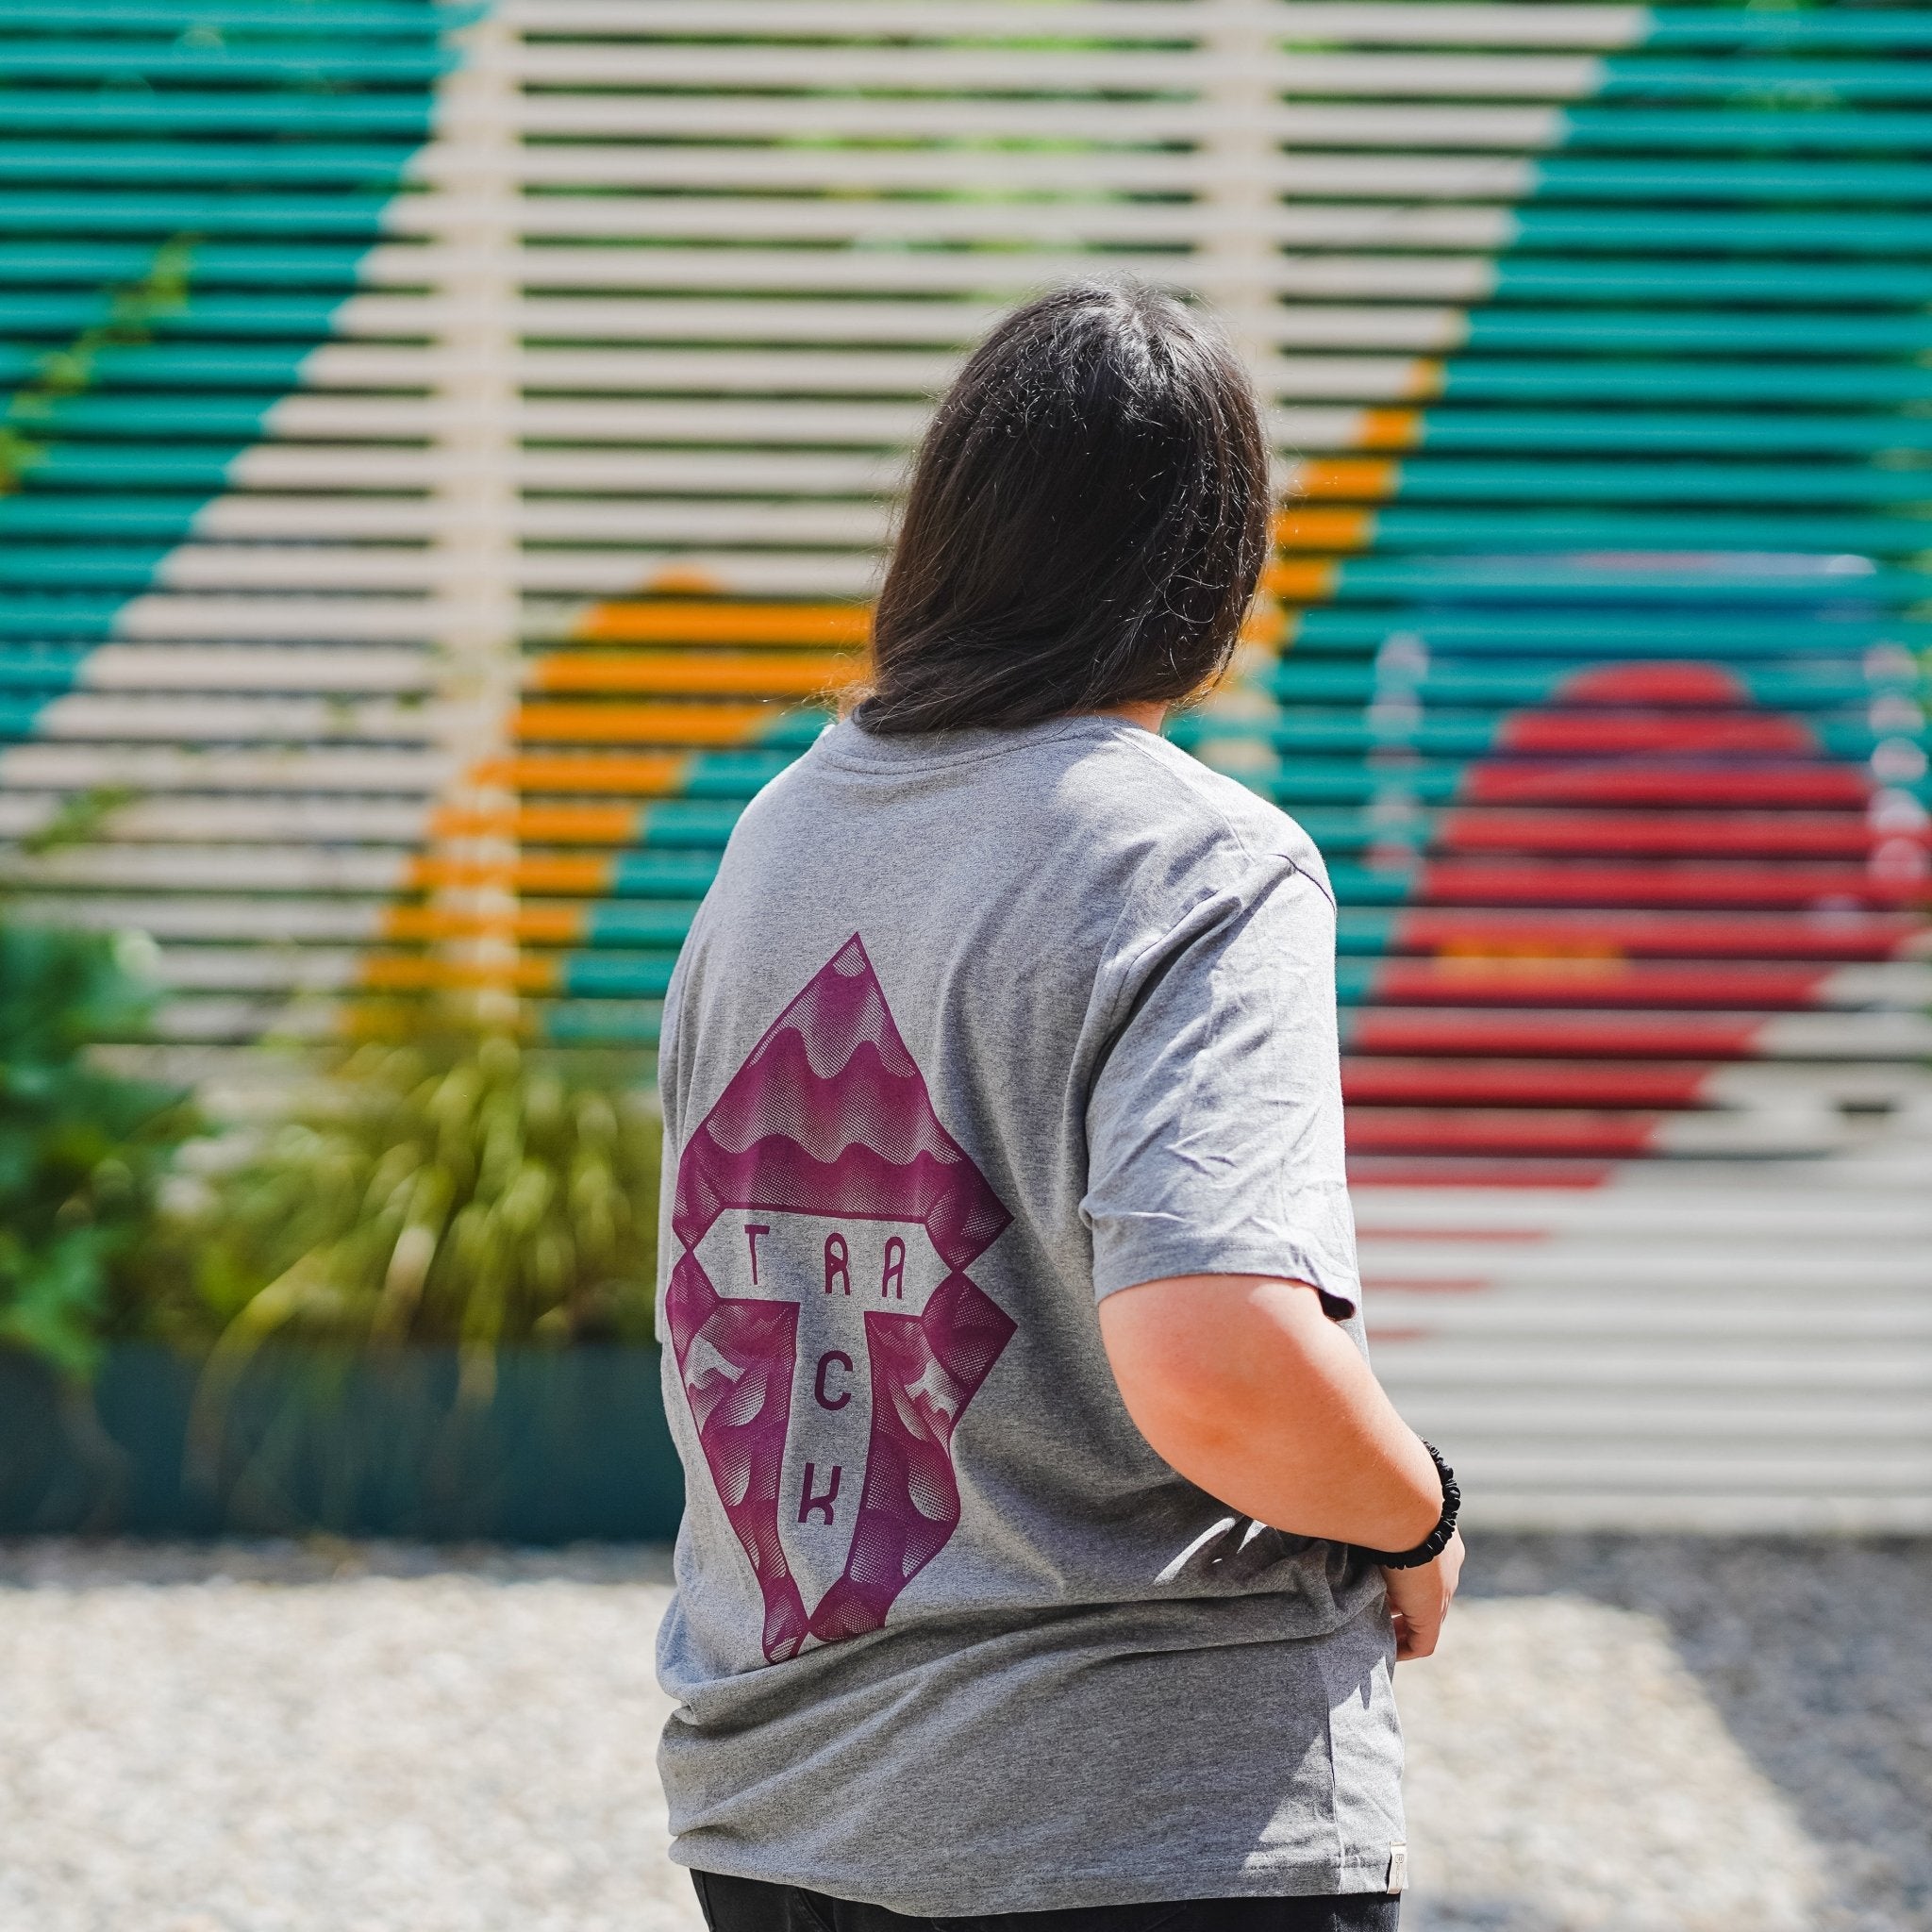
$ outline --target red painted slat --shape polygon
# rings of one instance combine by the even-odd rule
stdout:
[[[1385,961],[1376,975],[1376,993],[1381,999],[1413,1003],[1592,1006],[1715,1007],[1791,1009],[1813,1006],[1821,984],[1835,968],[1813,963],[1656,962],[1581,955],[1558,959],[1460,958]]]
[[[1567,761],[1560,762],[1492,761],[1470,766],[1458,787],[1462,799],[1474,803],[1563,804],[1816,808],[1836,806],[1862,810],[1870,792],[1869,775],[1861,766],[1818,762],[1704,762],[1637,759],[1612,762]]]
[[[1742,712],[1724,714],[1698,713],[1528,710],[1509,717],[1498,727],[1497,749],[1524,755],[1591,755],[1663,753],[1817,755],[1819,747],[1811,732],[1796,719],[1783,715]]]
[[[1343,1091],[1351,1106],[1504,1106],[1673,1108],[1696,1105],[1713,1066],[1707,1062],[1607,1062],[1591,1060],[1482,1060],[1351,1056],[1342,1060]]]
[[[1348,1029],[1348,1045],[1354,1053],[1499,1058],[1530,1056],[1732,1059],[1750,1058],[1764,1019],[1758,1015],[1647,1014],[1608,1011],[1551,1012],[1381,1008],[1357,1009]]]
[[[1824,900],[1855,906],[1921,905],[1928,895],[1924,880],[1878,876],[1859,866],[1816,862],[1784,864],[1661,863],[1640,865],[1518,863],[1444,858],[1424,863],[1416,897],[1438,902],[1578,905],[1800,907]]]
[[[1790,810],[1752,812],[1596,810],[1547,811],[1462,809],[1445,813],[1436,831],[1439,843],[1463,851],[1515,851],[1555,853],[1614,853],[1699,856],[1742,855],[1864,858],[1873,840],[1863,813]]]
[[[1402,911],[1393,924],[1391,952],[1501,951],[1551,954],[1591,949],[1656,956],[1826,958],[1837,960],[1874,960],[1896,957],[1925,924],[1909,913],[1838,909],[1798,913],[1654,911],[1607,908],[1539,910],[1494,908],[1417,908]]]
[[[1630,1158],[1646,1152],[1662,1117],[1657,1113],[1584,1109],[1382,1108],[1371,1106],[1353,1108],[1348,1121],[1349,1142],[1359,1152],[1458,1152],[1609,1158]]]

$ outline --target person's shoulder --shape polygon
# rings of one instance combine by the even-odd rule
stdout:
[[[1315,841],[1294,818],[1240,780],[1214,770],[1167,740],[1141,731],[1118,741],[1121,755],[1136,758],[1147,775],[1144,782],[1149,801],[1182,834],[1201,842],[1204,857],[1210,853],[1239,870],[1285,858],[1332,896],[1325,866]]]

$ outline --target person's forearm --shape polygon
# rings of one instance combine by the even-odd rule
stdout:
[[[1441,1481],[1425,1448],[1394,1409],[1357,1348],[1323,1311],[1317,1292],[1304,1284],[1249,1276],[1202,1275],[1148,1283],[1109,1295],[1099,1305],[1102,1333],[1126,1408],[1149,1443],[1174,1470],[1241,1513],[1288,1532],[1396,1551],[1413,1547],[1434,1529],[1443,1503]]]

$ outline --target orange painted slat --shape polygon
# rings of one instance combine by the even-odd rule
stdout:
[[[391,908],[383,920],[383,937],[392,941],[435,942],[499,937],[538,944],[571,944],[582,941],[588,923],[588,904],[578,901],[549,901],[520,905],[505,916],[465,913],[435,907],[408,906]]]
[[[1295,468],[1290,496],[1312,500],[1384,502],[1394,499],[1400,485],[1400,466],[1392,461],[1375,458],[1327,458],[1305,460]]]
[[[525,993],[549,993],[558,991],[560,962],[545,956],[522,958],[497,965],[470,965],[463,962],[415,955],[376,955],[362,962],[362,986],[375,991],[426,991],[452,989],[505,989]]]
[[[450,807],[439,811],[432,820],[432,838],[499,837],[528,842],[628,843],[640,835],[643,818],[640,807],[616,805],[551,805],[520,807],[492,812]]]
[[[778,707],[757,705],[525,705],[515,720],[515,736],[526,742],[564,742],[618,744],[660,742],[710,745],[739,745],[755,741],[779,716]]]
[[[865,659],[857,653],[828,653],[613,652],[557,653],[533,660],[526,669],[526,690],[546,692],[612,692],[656,694],[750,694],[799,698],[844,689],[863,675]]]
[[[657,796],[680,794],[689,782],[690,759],[685,754],[625,755],[529,754],[485,761],[477,766],[475,782],[524,792],[548,791]]]
[[[1361,448],[1372,450],[1404,450],[1416,448],[1421,443],[1424,419],[1421,412],[1409,409],[1372,408],[1362,411]]]
[[[1275,542],[1287,549],[1346,552],[1365,551],[1374,540],[1375,518],[1372,511],[1351,508],[1291,508],[1277,517],[1274,527]]]
[[[1332,594],[1338,573],[1333,563],[1291,559],[1274,562],[1265,573],[1263,580],[1267,589],[1276,596],[1290,602],[1311,602],[1327,598]]]
[[[591,610],[573,628],[573,638],[583,642],[656,642],[838,646],[862,646],[868,640],[871,608],[861,604],[751,603],[709,601],[609,602]]]
[[[597,896],[608,891],[611,876],[611,860],[600,856],[521,856],[503,861],[475,860],[428,856],[414,860],[409,872],[409,885],[418,890],[485,888]]]

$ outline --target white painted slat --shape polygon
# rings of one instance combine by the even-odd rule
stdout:
[[[1243,74],[1229,58],[1191,49],[1120,50],[1056,49],[1046,56],[1032,50],[974,46],[798,46],[539,42],[523,43],[508,64],[525,85],[607,90],[628,87],[745,90],[874,90],[901,94],[990,92],[1068,94],[1095,92],[1162,94],[1207,91]],[[1280,92],[1296,96],[1562,101],[1587,98],[1599,91],[1605,71],[1600,59],[1572,56],[1503,52],[1471,54],[1291,51],[1279,54],[1273,76]]]
[[[159,941],[220,941],[282,945],[321,942],[341,945],[368,945],[380,938],[387,901],[377,898],[225,897],[216,893],[199,891],[174,897],[97,893],[59,897],[23,895],[17,901],[22,920],[51,919],[83,929],[100,931],[141,930]]]
[[[1200,33],[1208,10],[1200,5],[1163,5],[1158,0],[1108,5],[1084,0],[1031,8],[1018,22],[1010,6],[946,0],[814,0],[808,8],[794,0],[505,0],[503,13],[525,33],[625,37],[662,34],[699,36],[888,36],[898,39],[1013,36],[1183,40]],[[1522,6],[1318,4],[1262,8],[1264,20],[1284,40],[1374,44],[1616,49],[1638,43],[1649,20],[1648,8],[1631,6],[1541,4]]]
[[[493,263],[517,281],[547,275],[558,284],[661,291],[898,295],[924,293],[1007,302],[1053,283],[1129,271],[1156,286],[1214,295],[1227,274],[1213,263],[1154,252],[1138,255],[1064,250],[785,249],[747,245],[736,247],[527,251],[505,262],[482,255],[466,264],[453,250],[418,265],[419,278],[441,281]],[[1496,266],[1481,257],[1336,253],[1268,256],[1250,271],[1274,294],[1309,299],[1391,299],[1427,303],[1474,301],[1492,291]],[[346,336],[418,336],[444,331],[461,318],[435,298],[364,295],[348,299],[338,313],[337,328]],[[505,321],[517,334],[566,339],[603,325],[605,341],[624,339],[624,314],[617,303],[527,296],[509,309]],[[628,218],[615,202],[609,210],[570,218],[597,233],[596,224],[620,236]]]
[[[422,652],[371,650],[346,646],[321,648],[257,648],[192,644],[164,647],[110,644],[95,648],[87,658],[81,670],[82,689],[93,691],[324,692],[362,694],[421,692],[436,688],[436,665]],[[263,572],[258,581],[297,582],[296,575],[277,579]],[[253,552],[279,563],[279,552]],[[189,545],[173,556],[196,555]]]
[[[264,697],[140,695],[126,696],[81,692],[56,698],[41,713],[35,729],[42,739],[125,740],[181,743],[230,743],[275,739],[308,744],[318,741],[388,740],[407,742],[430,741],[449,725],[439,706],[408,707],[383,701]]]
[[[502,123],[507,135],[636,140],[679,136],[708,141],[827,139],[903,142],[1054,139],[1124,148],[1202,139],[1206,123],[1251,128],[1271,142],[1345,150],[1450,147],[1534,153],[1559,145],[1565,129],[1562,109],[1534,106],[1346,103],[1215,101],[924,97],[900,100],[881,96],[539,92],[523,95],[510,105]]]
[[[93,745],[33,741],[0,748],[0,784],[32,790],[89,791],[125,788],[139,794],[165,791],[229,791],[241,794],[325,791],[431,795],[441,791],[453,777],[457,761],[448,752],[415,748],[297,746],[289,747]]]
[[[168,890],[282,893],[343,891],[361,894],[391,894],[404,887],[410,861],[408,856],[377,849],[338,850],[300,843],[281,846],[179,845],[168,848],[95,845],[64,847],[35,857],[10,859],[6,875],[31,887],[97,888],[119,891]]]
[[[582,187],[800,194],[858,190],[885,194],[1006,191],[1060,208],[1078,209],[1092,192],[1188,194],[1212,188],[1218,164],[1210,154],[1149,148],[1099,150],[1056,156],[1049,182],[1043,181],[1038,155],[997,149],[734,147],[652,143],[638,138],[622,143],[532,145],[522,151],[517,175],[524,188]],[[1533,162],[1513,155],[1320,153],[1282,150],[1266,166],[1262,177],[1275,195],[1512,201],[1527,192],[1536,177]],[[431,144],[412,163],[412,178],[460,199],[477,178],[448,151]],[[937,212],[941,205],[923,201],[908,212]]]
[[[803,343],[824,355],[828,344],[924,348],[959,354],[1005,312],[1000,304],[941,300],[904,301],[862,296],[838,301],[625,296],[619,335],[629,343],[744,341],[765,353],[799,355]],[[536,389],[633,388],[636,347],[524,348],[500,370],[464,358],[440,344],[373,343],[346,341],[323,345],[304,363],[304,384],[321,387],[421,387],[437,382],[509,380]],[[1468,320],[1460,308],[1380,305],[1282,309],[1268,318],[1263,339],[1283,349],[1444,349],[1462,341]],[[375,258],[394,262],[396,280],[417,273],[396,258],[408,250],[375,250]],[[347,319],[371,312],[358,304]]]

